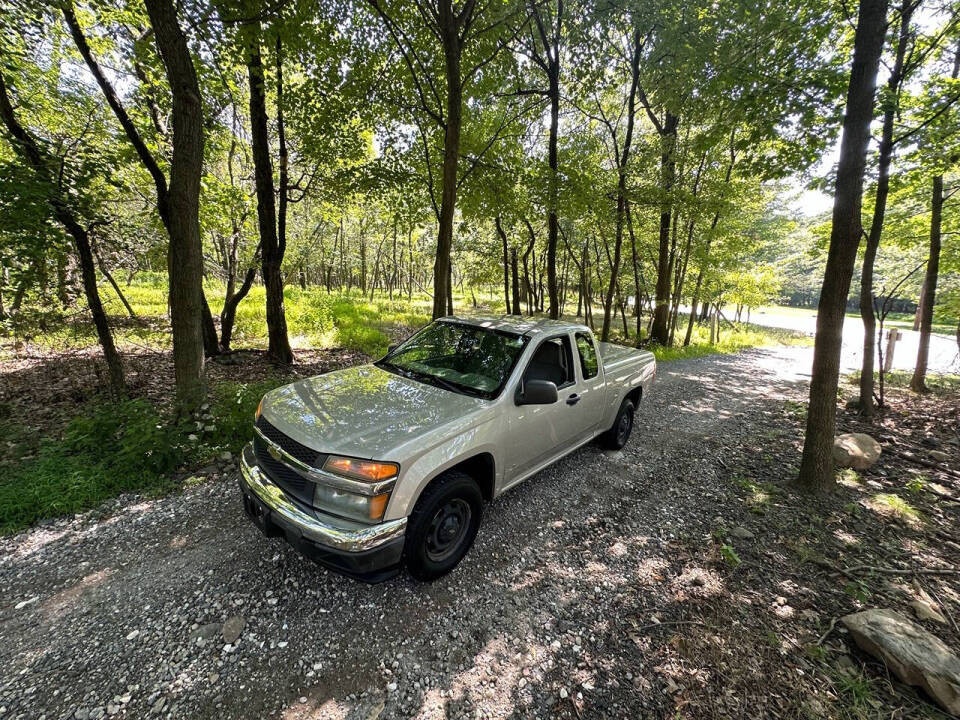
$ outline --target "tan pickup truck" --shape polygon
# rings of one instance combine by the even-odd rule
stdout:
[[[630,437],[635,409],[654,378],[657,364],[650,352],[597,342],[588,327],[574,323],[507,316],[499,318],[443,318],[430,324],[375,363],[328,373],[273,390],[262,399],[256,415],[254,440],[242,452],[240,482],[246,514],[268,536],[283,537],[302,553],[337,571],[373,583],[387,578],[406,567],[415,578],[429,581],[450,572],[470,549],[480,525],[484,504],[594,438],[611,448],[621,448]]]

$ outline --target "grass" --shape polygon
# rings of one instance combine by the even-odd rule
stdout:
[[[910,524],[917,524],[921,522],[922,518],[920,512],[913,507],[905,500],[897,495],[889,493],[876,493],[868,502],[869,507],[882,515],[891,516],[902,520]]]
[[[432,300],[423,292],[409,298],[397,294],[392,300],[380,293],[371,298],[355,289],[345,294],[328,294],[322,288],[312,287],[305,290],[291,284],[283,291],[288,330],[293,348],[347,348],[375,356],[383,354],[390,344],[430,321]],[[114,292],[106,285],[101,290],[107,312],[111,316],[118,345],[129,347],[169,348],[170,344],[167,315],[167,292],[164,276],[156,273],[143,273],[122,289],[137,317],[130,318]],[[736,352],[747,348],[782,344],[809,345],[813,340],[803,333],[739,322],[734,328],[724,322],[721,326],[720,339],[711,344],[707,325],[695,325],[690,346],[653,346],[658,361]],[[53,310],[28,316],[16,333],[44,349],[55,350],[90,346],[96,344],[96,338],[83,307],[69,313]],[[257,285],[238,307],[233,338],[233,347],[264,347],[267,343],[264,288]],[[478,293],[479,312],[493,314],[503,313],[503,302],[497,294]],[[204,288],[213,311],[222,306],[224,289],[220,283],[207,282]],[[453,297],[457,313],[469,314],[474,311],[469,299],[474,293],[467,292]],[[614,323],[611,340],[633,345],[637,338],[624,336],[620,325]],[[683,337],[687,316],[681,315],[677,333],[678,340]],[[602,308],[595,308],[595,317],[602,317]]]
[[[652,345],[650,348],[659,362],[667,362],[687,358],[700,357],[717,354],[731,354],[750,348],[782,345],[803,346],[812,345],[813,338],[804,333],[788,330],[738,322],[733,328],[726,324],[722,325],[719,341],[710,342],[709,325],[694,324],[690,345],[685,347]],[[681,342],[686,328],[686,316],[680,315],[675,342]],[[611,339],[617,342],[624,342],[623,332],[614,332]],[[635,338],[631,338],[627,344],[634,344]]]
[[[361,351],[373,356],[384,353],[391,342],[430,321],[432,300],[424,293],[411,298],[378,296],[371,300],[357,290],[347,294],[328,294],[321,287],[302,290],[297,286],[287,286],[283,294],[289,335],[293,348],[344,348]],[[117,343],[121,348],[146,347],[156,349],[169,348],[171,343],[167,313],[167,291],[165,283],[156,274],[144,274],[122,290],[137,316],[131,319],[111,287],[102,287],[101,292],[106,310],[111,319]],[[15,334],[42,348],[53,351],[92,346],[98,342],[83,306],[67,313],[56,309],[26,314]],[[261,285],[253,288],[237,310],[232,346],[237,347],[263,347],[267,345],[265,301],[265,290]],[[222,307],[224,289],[220,283],[207,283],[204,288],[213,312]]]
[[[936,393],[954,394],[960,392],[960,375],[954,374],[944,374],[928,372],[925,379],[926,387]],[[912,370],[899,370],[893,369],[884,373],[885,388],[909,389],[913,374]],[[860,371],[856,370],[844,376],[845,382],[854,387],[859,387]],[[879,383],[879,378],[875,381]]]

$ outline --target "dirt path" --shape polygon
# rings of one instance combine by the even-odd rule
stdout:
[[[732,449],[759,442],[757,434],[781,426],[785,401],[802,399],[811,349],[790,348],[680,361],[662,367],[651,395],[643,400],[632,439],[623,453],[608,454],[591,444],[492,504],[476,544],[454,575],[427,586],[404,577],[373,587],[338,577],[302,559],[279,540],[265,540],[243,516],[234,477],[208,483],[160,501],[122,501],[109,517],[65,521],[0,540],[0,718],[193,717],[209,718],[540,717],[620,717],[693,715],[742,717],[795,716],[810,712],[811,697],[826,714],[831,698],[798,647],[818,634],[829,619],[814,611],[804,575],[770,577],[762,569],[782,555],[777,517],[754,514],[734,476]],[[750,528],[753,540],[735,541],[745,565],[733,572],[724,565],[712,537],[718,526]],[[244,618],[243,633],[233,645],[225,643],[219,624],[233,615]],[[798,461],[795,443],[776,447],[787,466]]]

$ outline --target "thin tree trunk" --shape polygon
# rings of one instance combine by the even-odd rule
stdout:
[[[48,201],[58,221],[74,240],[80,264],[82,281],[87,302],[108,369],[110,388],[117,392],[126,390],[121,358],[115,347],[112,333],[97,289],[95,265],[87,230],[83,228],[72,210],[62,196],[51,171],[52,159],[46,156],[37,141],[25,130],[16,117],[8,95],[4,77],[0,65],[0,116],[13,140],[13,146],[30,167],[48,192]],[[19,306],[19,297],[14,304]]]
[[[535,241],[535,233],[529,221],[524,216],[524,222],[527,227],[530,240],[522,258],[523,268],[523,295],[527,310],[528,316],[533,314],[532,296],[533,290],[531,282],[529,264],[529,257],[534,247]]]
[[[859,8],[836,181],[831,236],[826,269],[818,309],[817,326],[804,447],[798,481],[802,488],[815,492],[827,491],[835,485],[833,454],[842,330],[848,292],[862,232],[861,218],[863,183],[870,134],[869,127],[873,116],[876,79],[885,36],[887,0],[861,0]]]
[[[639,67],[643,46],[643,42],[639,28],[634,30],[631,64],[631,84],[627,100],[626,117],[626,127],[623,147],[618,156],[618,174],[615,243],[611,271],[611,280],[604,303],[604,315],[601,336],[601,341],[608,341],[611,321],[611,309],[616,278],[619,273],[627,199],[626,192],[626,176],[631,151],[636,110],[636,99],[639,82]]]
[[[942,175],[938,175],[933,178],[933,185],[931,201],[931,223],[929,253],[924,284],[926,289],[920,310],[921,320],[919,345],[915,370],[909,387],[915,392],[927,392],[925,381],[928,363],[930,339],[938,279],[942,234],[941,226],[944,197]]]
[[[293,362],[293,355],[289,343],[285,318],[282,271],[283,252],[278,235],[272,164],[270,154],[266,100],[265,77],[261,55],[259,22],[247,30],[250,34],[247,63],[250,93],[249,104],[251,123],[251,143],[255,172],[259,232],[262,251],[262,274],[266,293],[266,315],[268,334],[268,358],[279,364],[289,364]],[[281,166],[286,162],[282,156]]]
[[[639,347],[641,340],[642,319],[641,282],[642,276],[637,251],[635,234],[632,221],[632,210],[628,201],[625,209],[627,226],[631,244],[634,286],[634,301],[635,303],[634,314],[636,318],[636,345]],[[645,280],[643,282],[645,286]]]
[[[127,312],[130,318],[135,318],[136,314],[132,307],[128,301],[114,278],[107,268],[105,263],[100,255],[91,243],[91,248],[93,252],[101,273],[108,281]]]
[[[412,224],[408,229],[408,280],[408,300],[412,299],[414,280],[414,258],[412,234],[413,234]]]
[[[215,324],[209,305],[204,292],[201,292],[201,299],[202,303],[201,312],[201,318],[204,349],[206,358],[214,357],[220,353],[220,346]]]
[[[223,310],[221,314],[221,330],[220,345],[224,351],[230,351],[237,309],[241,301],[245,298],[252,286],[256,275],[256,257],[254,263],[247,270],[240,288],[225,301]]]
[[[877,189],[871,226],[866,242],[861,275],[859,306],[864,329],[863,352],[860,380],[860,412],[866,416],[874,415],[874,359],[876,352],[876,321],[873,304],[873,283],[874,265],[881,239],[889,187],[889,173],[893,151],[893,133],[906,52],[910,37],[910,24],[913,11],[916,6],[915,0],[904,0],[900,7],[900,26],[894,64],[887,82],[887,93],[884,99],[884,113],[879,147]]]
[[[682,263],[678,265],[678,270],[675,285],[673,303],[671,313],[669,339],[669,345],[673,346],[679,315],[679,306],[681,301],[683,288],[686,279],[687,269],[694,231],[695,222],[691,219],[688,224],[688,237],[682,257]]]
[[[495,220],[496,230],[502,242],[503,262],[503,274],[506,310],[506,314],[511,314],[510,280],[509,275],[508,240],[506,235],[502,227],[502,220],[500,215],[496,215]]]
[[[511,252],[512,284],[512,296],[513,300],[512,305],[511,314],[516,315],[521,315],[521,309],[520,286],[519,279],[518,264],[517,247],[512,247]]]
[[[0,264],[0,320],[8,318],[8,316],[5,310],[4,301],[4,295],[5,291],[8,286],[8,270],[6,265]]]

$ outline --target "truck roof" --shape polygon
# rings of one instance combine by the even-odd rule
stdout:
[[[546,332],[581,331],[589,331],[586,325],[579,323],[563,320],[555,320],[544,318],[527,317],[515,315],[504,315],[496,316],[479,315],[475,316],[447,316],[441,319],[524,335],[533,335]]]

